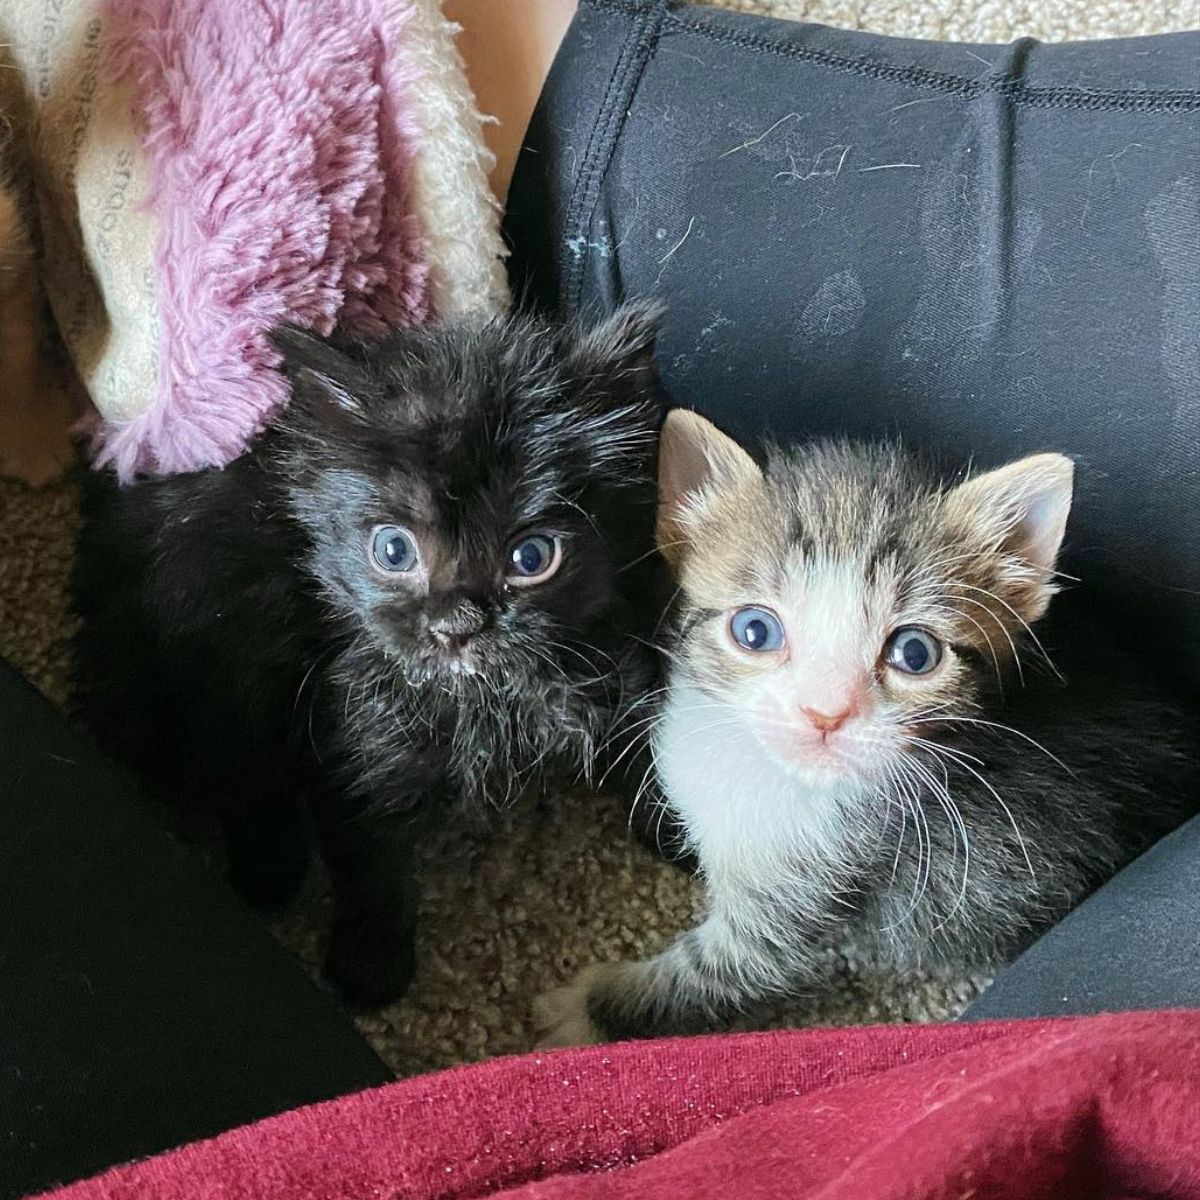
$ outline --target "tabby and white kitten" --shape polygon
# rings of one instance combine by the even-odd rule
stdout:
[[[234,881],[256,903],[282,903],[297,889],[307,864],[304,800],[334,884],[337,905],[326,971],[350,1001],[371,1007],[399,995],[414,969],[415,848],[425,826],[463,808],[480,813],[517,795],[522,788],[599,777],[609,756],[630,763],[621,731],[638,698],[654,690],[658,664],[643,640],[655,616],[654,459],[661,409],[652,362],[658,309],[627,305],[596,328],[556,327],[531,318],[399,333],[378,344],[336,344],[294,331],[279,335],[294,396],[281,425],[228,468],[117,487],[110,479],[91,479],[73,589],[82,627],[76,643],[77,707],[104,745],[135,768],[159,796],[216,810],[224,826]]]
[[[649,961],[596,966],[540,1003],[538,1017],[548,1044],[702,1031],[769,998],[809,995],[822,986],[822,948],[847,942],[896,967],[990,965],[1013,954],[1131,856],[1182,819],[1200,794],[1195,727],[1163,699],[1117,635],[1076,636],[1082,658],[1055,676],[1032,629],[1055,593],[1055,565],[1072,501],[1073,463],[1059,454],[1039,454],[948,487],[894,448],[828,443],[769,453],[765,467],[695,413],[669,415],[661,441],[659,541],[680,588],[668,699],[653,740],[660,782],[708,886],[707,918]]]

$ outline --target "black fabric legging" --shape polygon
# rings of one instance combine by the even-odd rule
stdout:
[[[1200,37],[1184,36],[1061,47],[961,47],[897,41],[662,4],[585,0],[545,90],[510,197],[514,277],[532,299],[568,311],[657,290],[672,304],[660,361],[669,391],[743,436],[902,432],[911,440],[990,460],[1052,445],[1080,459],[1081,498],[1073,523],[1077,573],[1120,600],[1131,628],[1152,629],[1163,656],[1194,688],[1200,659],[1200,478],[1195,439],[1200,386],[1200,213]],[[277,1109],[386,1079],[382,1064],[228,893],[153,825],[125,785],[29,689],[0,671],[0,1137],[0,1196],[9,1196],[203,1136]],[[1042,941],[981,1002],[991,1016],[1200,1002],[1197,883],[1200,827],[1173,836]]]
[[[1157,653],[1193,690],[1200,684],[1200,335],[1200,34],[1058,45],[965,46],[906,41],[649,0],[585,0],[543,92],[510,194],[508,222],[518,287],[533,299],[565,311],[611,306],[626,295],[661,294],[670,306],[658,360],[669,395],[747,439],[837,434],[873,438],[893,433],[954,460],[992,464],[1044,448],[1069,453],[1079,464],[1066,567],[1152,625]]]
[[[1061,449],[1079,463],[1066,567],[1083,582],[1054,604],[1107,606],[1114,638],[1134,639],[1194,697],[1200,693],[1200,139],[1200,34],[1058,45],[971,46],[907,41],[647,0],[583,0],[536,111],[508,201],[514,284],[531,300],[567,314],[654,292],[670,305],[658,361],[672,401],[698,409],[741,438],[896,435],[961,462],[997,463],[1036,450]],[[971,1015],[1009,1016],[1200,1004],[1200,824],[1192,822],[1103,889],[999,978]]]
[[[319,991],[219,877],[172,836],[119,773],[40,696],[0,661],[0,1200],[7,1200],[288,1109],[388,1081],[391,1074],[329,997]]]

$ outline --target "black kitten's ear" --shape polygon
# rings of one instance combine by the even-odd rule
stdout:
[[[627,403],[630,390],[642,392],[654,390],[658,381],[654,363],[654,347],[665,317],[665,306],[660,300],[648,298],[624,303],[603,321],[582,330],[571,331],[564,349],[563,362],[565,371],[582,387],[590,391],[598,390],[611,397],[614,403]]]
[[[283,356],[281,367],[292,383],[296,397],[309,397],[331,401],[344,410],[356,413],[360,411],[361,369],[332,343],[296,326],[281,326],[268,335]]]

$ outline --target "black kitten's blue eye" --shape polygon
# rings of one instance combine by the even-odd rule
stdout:
[[[736,610],[730,619],[730,631],[737,644],[750,651],[777,651],[783,647],[785,640],[783,627],[778,617],[768,609],[752,606]]]
[[[410,531],[398,526],[380,526],[372,533],[371,552],[374,563],[381,570],[388,573],[404,573],[413,570],[418,562],[418,554],[415,540]]]
[[[903,627],[892,634],[885,646],[884,653],[885,660],[889,665],[902,672],[915,675],[927,674],[936,668],[941,661],[942,649],[941,643],[925,630],[915,627]]]
[[[561,561],[561,543],[559,538],[544,534],[529,534],[518,540],[509,548],[506,574],[510,583],[520,586],[543,582],[556,572]]]

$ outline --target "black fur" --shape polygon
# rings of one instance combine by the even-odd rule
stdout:
[[[90,483],[73,590],[82,625],[75,646],[77,708],[103,744],[141,772],[156,794],[214,809],[223,821],[235,883],[255,903],[285,902],[300,884],[307,866],[302,800],[309,806],[338,904],[326,971],[351,1002],[375,1006],[403,992],[413,971],[414,846],[423,824],[462,804],[473,810],[513,798],[521,787],[570,776],[594,780],[624,746],[622,727],[655,685],[656,662],[639,635],[654,625],[659,574],[652,541],[654,456],[661,413],[651,357],[658,310],[630,305],[593,330],[550,327],[529,318],[395,336],[379,345],[337,344],[289,330],[277,336],[293,386],[293,401],[281,425],[229,468],[119,487],[100,477]],[[559,572],[539,586],[514,588],[505,581],[506,550],[530,529],[556,533],[565,548]],[[371,531],[382,523],[409,527],[422,547],[421,579],[383,576],[370,562]],[[453,630],[452,649],[442,652],[430,629]]]

